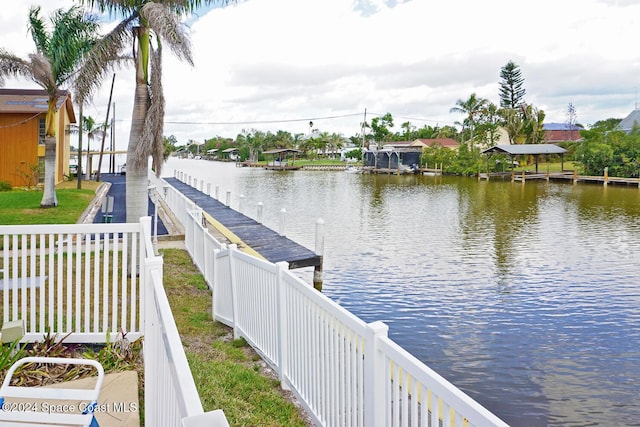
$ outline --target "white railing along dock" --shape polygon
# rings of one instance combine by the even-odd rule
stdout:
[[[201,222],[201,213],[181,197],[174,187],[166,188],[166,202],[179,218],[185,218],[185,245],[213,291],[213,314],[215,319],[232,327],[237,338],[243,337],[278,374],[283,388],[291,390],[316,424],[327,426],[507,426],[504,422],[400,347],[387,336],[387,326],[381,322],[366,323],[291,273],[286,263],[273,264],[240,251],[233,245],[211,244],[207,247],[203,242],[213,239]]]

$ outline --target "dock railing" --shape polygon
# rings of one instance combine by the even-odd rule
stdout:
[[[381,322],[366,323],[290,272],[287,263],[274,264],[254,257],[237,249],[234,245],[219,244],[219,248],[211,247],[206,250],[202,264],[211,268],[207,271],[200,268],[213,292],[213,318],[232,327],[236,338],[244,338],[278,374],[282,387],[291,391],[317,425],[330,426],[419,426],[507,426],[504,422],[388,338],[386,325]],[[209,233],[206,228],[185,223],[183,227],[192,229],[194,233],[185,233],[185,245],[192,250],[201,242],[214,237],[195,237],[196,233]],[[191,212],[175,213],[191,222],[202,224],[197,208]],[[187,207],[187,203],[181,202],[174,205]],[[167,199],[180,199],[176,194]],[[171,187],[167,194],[177,191]]]
[[[25,335],[20,342],[26,343],[40,341],[48,334],[71,343],[102,343],[120,338],[123,331],[130,341],[144,336],[145,426],[192,426],[205,424],[212,426],[229,427],[222,410],[204,413],[164,289],[162,275],[163,258],[155,256],[151,236],[151,218],[146,217],[136,224],[112,223],[108,224],[38,225],[0,226],[0,277],[3,326],[9,322],[24,322]]]

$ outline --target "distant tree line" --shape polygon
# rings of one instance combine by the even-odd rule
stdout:
[[[447,173],[462,175],[475,175],[481,170],[499,171],[511,166],[509,157],[492,155],[490,163],[481,151],[496,144],[500,137],[501,128],[505,132],[511,144],[535,144],[544,142],[543,124],[545,116],[544,111],[525,101],[524,79],[518,65],[510,61],[500,69],[499,94],[499,106],[472,93],[467,100],[459,99],[449,112],[464,114],[463,120],[456,122],[460,129],[454,126],[435,126],[425,125],[419,128],[408,121],[401,123],[399,131],[394,132],[394,119],[390,112],[361,123],[361,133],[348,137],[335,133],[321,132],[310,125],[310,134],[293,134],[287,131],[267,132],[254,129],[243,129],[235,139],[216,137],[207,140],[199,146],[195,144],[179,147],[174,137],[165,137],[165,156],[181,147],[195,155],[197,149],[202,153],[215,148],[220,152],[230,147],[238,148],[241,160],[263,161],[263,151],[281,148],[294,148],[301,151],[301,156],[311,159],[320,157],[335,158],[344,147],[350,147],[347,157],[362,159],[362,149],[381,148],[385,142],[423,139],[452,138],[460,143],[459,150],[452,150],[438,145],[425,149],[421,158],[422,165],[442,165]],[[628,134],[617,129],[620,119],[609,119],[597,122],[587,131],[578,123],[575,105],[568,103],[566,124],[571,131],[578,128],[582,139],[578,142],[568,141],[560,144],[569,151],[564,158],[580,168],[580,174],[601,175],[606,167],[611,176],[632,177],[638,176],[640,171],[640,127]],[[519,159],[526,163],[528,159]]]

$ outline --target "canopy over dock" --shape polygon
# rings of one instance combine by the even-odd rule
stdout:
[[[559,146],[552,144],[508,144],[504,145],[496,145],[483,151],[482,154],[488,154],[489,156],[493,154],[506,154],[510,156],[513,164],[513,160],[515,156],[524,155],[531,155],[535,157],[536,168],[536,172],[538,172],[538,157],[541,155],[550,155],[555,154],[560,155],[563,169],[563,156],[567,150]]]
[[[267,163],[264,169],[279,170],[294,170],[302,168],[295,165],[295,159],[297,154],[301,153],[301,151],[296,149],[275,149],[273,150],[268,150],[263,152],[264,155],[272,155],[273,160]],[[288,162],[291,157],[291,163]]]

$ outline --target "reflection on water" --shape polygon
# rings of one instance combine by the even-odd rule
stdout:
[[[328,172],[278,172],[203,161],[171,159],[165,169],[169,175],[178,169],[219,186],[221,195],[230,189],[234,208],[241,193],[246,197],[246,214],[255,217],[255,204],[264,202],[264,222],[276,230],[281,207],[288,211],[287,236],[313,249],[314,223],[321,216],[326,222],[324,293],[367,321],[380,320],[387,322],[391,338],[513,426],[576,425],[640,425],[640,310],[639,262],[640,258],[640,189],[627,187],[538,183],[482,182],[468,178],[408,176],[375,176]]]

